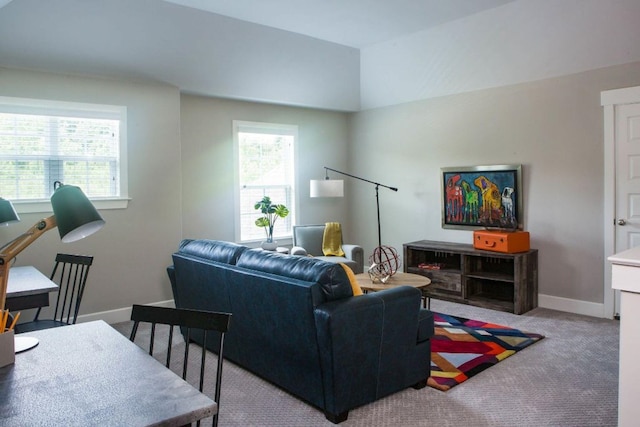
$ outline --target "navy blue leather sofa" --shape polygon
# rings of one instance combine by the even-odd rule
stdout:
[[[416,289],[404,286],[354,297],[347,275],[341,265],[306,257],[299,257],[252,249],[229,242],[206,240],[183,240],[173,258],[173,264],[168,270],[177,307],[226,312],[232,313],[231,327],[226,337],[224,353],[229,360],[322,410],[330,421],[338,423],[346,419],[350,410],[411,386],[415,388],[424,388],[430,373],[430,339],[433,334],[433,317],[431,312],[421,308],[421,293]]]

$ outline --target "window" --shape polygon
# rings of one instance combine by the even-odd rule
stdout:
[[[233,121],[236,161],[236,216],[237,220],[236,231],[236,240],[243,242],[264,240],[266,236],[264,229],[256,226],[254,221],[262,215],[253,206],[265,196],[269,196],[274,204],[283,204],[291,211],[286,218],[278,218],[274,231],[274,239],[290,238],[292,234],[292,226],[295,222],[294,159],[294,150],[297,137],[297,126],[254,122]]]
[[[0,97],[0,196],[18,203],[17,207],[23,202],[49,202],[56,180],[66,184],[79,186],[91,200],[126,198],[126,157],[122,155],[126,151],[125,138],[126,108],[121,106],[71,103],[54,101]]]

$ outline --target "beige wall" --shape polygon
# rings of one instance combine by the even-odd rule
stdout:
[[[182,238],[208,238],[234,240],[232,120],[239,120],[297,124],[299,128],[298,168],[299,224],[336,220],[345,224],[345,239],[362,243],[368,255],[376,244],[375,192],[373,185],[345,177],[345,199],[309,199],[309,180],[324,177],[323,165],[399,188],[397,194],[381,187],[380,198],[383,242],[401,250],[403,243],[420,239],[471,242],[471,232],[441,229],[439,170],[444,166],[514,163],[524,164],[525,226],[532,234],[532,245],[540,250],[540,292],[547,302],[579,301],[597,306],[603,303],[603,133],[600,91],[640,85],[640,62],[546,80],[420,101],[353,114],[183,95],[173,86],[23,71],[0,68],[0,95],[127,105],[129,116],[129,177],[131,201],[127,209],[102,211],[108,225],[98,234],[72,244],[62,244],[55,232],[48,233],[19,256],[16,265],[33,265],[48,273],[56,252],[88,253],[97,257],[81,313],[95,313],[128,308],[131,304],[158,302],[172,299],[165,268],[171,261],[170,256]],[[49,213],[22,215],[22,222],[0,230],[0,242],[6,242]]]
[[[89,254],[95,257],[80,313],[93,313],[130,307],[134,303],[145,303],[169,300],[172,296],[165,269],[171,261],[170,255],[181,238],[179,111],[180,97],[177,88],[165,85],[134,83],[82,77],[50,74],[0,68],[0,94],[8,96],[38,98],[67,101],[124,105],[128,108],[129,193],[131,200],[127,209],[101,211],[107,225],[96,234],[74,243],[62,244],[56,229],[47,233],[18,256],[16,265],[33,265],[47,274],[51,271],[56,252]],[[52,212],[21,214],[21,222],[0,229],[0,242],[7,242]]]
[[[380,182],[399,187],[398,193],[380,190],[383,242],[401,250],[403,243],[423,239],[471,243],[472,232],[441,229],[440,167],[494,164],[523,164],[525,227],[531,234],[532,246],[539,249],[539,289],[544,303],[565,304],[564,298],[599,304],[603,303],[603,112],[600,106],[600,91],[640,84],[640,63],[596,70],[564,77],[426,100],[356,113],[350,123],[351,133],[349,151],[351,172],[374,178]],[[351,198],[351,224],[366,247],[364,252],[369,253],[375,245],[375,211],[372,195],[364,187]]]
[[[181,123],[183,182],[183,231],[185,238],[208,238],[234,241],[234,177],[232,121],[237,120],[298,125],[299,141],[296,153],[297,157],[298,215],[296,219],[298,224],[312,224],[330,221],[346,222],[348,199],[309,199],[309,179],[320,179],[324,177],[323,165],[345,171],[347,162],[346,149],[348,138],[347,123],[348,117],[346,113],[245,102],[184,95],[181,102]],[[346,238],[356,237],[354,231],[348,228],[344,230]]]
[[[183,237],[234,240],[232,119],[294,124],[299,126],[298,181],[300,197],[298,223],[319,223],[331,220],[347,222],[347,199],[309,199],[309,179],[323,177],[323,165],[346,170],[347,113],[179,95],[178,89],[167,85],[132,82],[0,68],[0,95],[81,102],[125,105],[128,109],[129,207],[125,209],[100,211],[107,223],[104,229],[89,238],[70,244],[62,244],[56,231],[48,232],[20,255],[15,265],[33,265],[45,273],[50,272],[56,252],[84,253],[95,257],[81,311],[85,319],[102,318],[113,321],[126,320],[128,308],[135,303],[155,303],[170,300],[172,296],[165,269],[171,262],[171,255]],[[51,212],[21,214],[21,223],[0,229],[0,242],[7,242]]]

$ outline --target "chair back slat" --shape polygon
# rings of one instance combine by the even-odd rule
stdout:
[[[58,285],[58,289],[53,317],[53,320],[69,324],[75,324],[77,320],[78,314],[88,277],[90,267],[93,261],[93,256],[65,254],[59,253],[56,257],[54,267],[49,279]],[[37,310],[34,320],[38,321],[41,309]]]
[[[199,384],[198,388],[201,393],[204,389],[205,369],[207,352],[206,347],[207,340],[210,336],[209,332],[218,332],[219,351],[218,355],[214,394],[213,400],[217,403],[219,410],[222,380],[223,354],[224,337],[230,326],[231,314],[214,312],[138,305],[132,307],[131,319],[134,323],[130,337],[130,341],[135,341],[139,323],[143,322],[151,324],[150,349],[149,354],[153,356],[153,343],[157,336],[155,329],[156,325],[169,325],[169,336],[167,340],[167,353],[166,366],[170,369],[171,350],[173,346],[173,334],[175,325],[185,329],[185,346],[183,358],[182,378],[186,380],[189,363],[189,350],[191,346],[191,330],[201,330],[204,338],[201,350]],[[218,411],[213,415],[212,426],[218,426]],[[200,426],[200,420],[196,425]]]

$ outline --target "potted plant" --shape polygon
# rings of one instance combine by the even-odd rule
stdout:
[[[253,206],[255,209],[260,211],[263,215],[255,221],[256,226],[260,227],[264,227],[266,233],[267,239],[266,241],[262,243],[262,248],[268,250],[275,250],[277,246],[277,242],[273,240],[273,229],[277,218],[284,218],[289,215],[289,211],[285,205],[281,204],[273,204],[269,196],[265,196]]]

